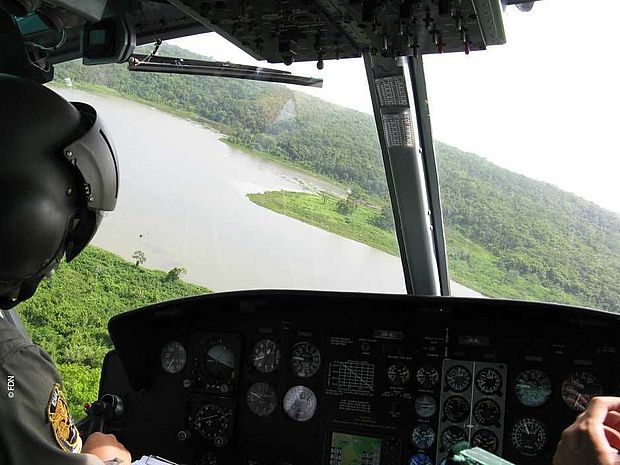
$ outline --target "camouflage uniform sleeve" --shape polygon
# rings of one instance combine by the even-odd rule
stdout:
[[[81,440],[71,419],[62,392],[60,376],[49,356],[37,346],[28,341],[9,323],[0,318],[0,463],[10,465],[102,465],[101,461],[95,457],[78,453],[81,449]]]

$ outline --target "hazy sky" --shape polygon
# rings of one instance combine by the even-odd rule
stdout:
[[[616,46],[620,0],[544,0],[537,3],[531,13],[522,13],[511,7],[504,16],[507,44],[479,52],[426,56],[425,67],[434,134],[437,139],[479,154],[499,165],[537,179],[544,180],[620,213],[620,94],[620,55]],[[325,63],[325,69],[319,72],[314,63],[297,63],[291,67],[277,66],[299,74],[321,76],[325,81],[323,89],[305,90],[328,100],[361,111],[372,112],[362,60],[342,60]],[[250,57],[213,33],[171,41],[179,46],[223,60],[257,64]]]

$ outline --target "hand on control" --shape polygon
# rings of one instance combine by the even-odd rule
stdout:
[[[130,465],[132,461],[130,453],[126,449],[116,438],[113,434],[104,434],[99,432],[95,432],[90,435],[82,447],[82,453],[87,454],[91,454],[97,457],[104,462],[112,460],[116,458],[121,459],[116,463],[124,465]]]
[[[594,397],[584,412],[578,416],[574,423],[564,430],[553,459],[553,465],[620,465],[620,457],[619,453],[620,447],[620,397]]]

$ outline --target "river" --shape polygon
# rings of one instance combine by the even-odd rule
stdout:
[[[55,89],[68,99],[90,103],[98,110],[119,153],[121,174],[121,185],[117,210],[107,215],[93,243],[130,260],[133,251],[142,250],[146,255],[146,267],[167,270],[177,266],[187,268],[186,280],[206,286],[215,291],[247,289],[311,289],[403,293],[405,289],[400,259],[378,250],[258,206],[247,199],[246,194],[274,190],[334,189],[327,182],[268,161],[244,153],[220,142],[221,135],[196,123],[129,100],[70,89]],[[480,295],[452,282],[452,294],[474,296]]]

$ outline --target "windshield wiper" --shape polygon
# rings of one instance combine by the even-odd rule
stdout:
[[[288,71],[223,62],[159,56],[135,54],[129,59],[128,69],[131,71],[156,72],[164,73],[223,77],[256,80],[316,87],[322,87],[323,79],[294,75]]]

